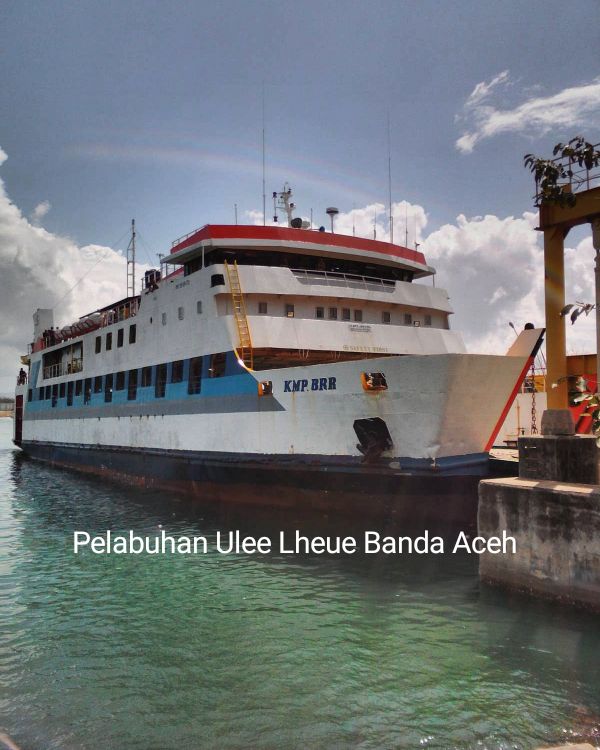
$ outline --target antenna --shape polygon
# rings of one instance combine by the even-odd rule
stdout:
[[[288,226],[292,226],[292,215],[296,205],[291,200],[292,194],[292,190],[288,183],[284,183],[282,192],[278,193],[273,191],[272,198],[273,196],[274,214],[273,218],[274,222],[278,222],[277,208],[281,209],[286,214]]]
[[[394,240],[393,235],[393,224],[392,201],[392,188],[391,165],[391,156],[390,113],[388,108],[387,127],[388,162],[388,187],[389,209],[389,225],[390,241],[392,244]]]
[[[127,248],[127,297],[135,297],[135,244],[136,240],[135,223],[135,219],[132,219],[131,226],[131,238]]]
[[[266,198],[265,175],[265,85],[263,79],[262,86],[262,190],[263,212],[263,226],[266,226]]]

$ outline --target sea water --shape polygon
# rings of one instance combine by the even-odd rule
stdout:
[[[12,420],[0,421],[0,726],[27,750],[94,750],[106,747],[133,750],[323,748],[528,748],[582,738],[600,744],[600,617],[480,586],[475,554],[302,554],[219,552],[215,541],[239,530],[244,537],[275,539],[278,534],[359,537],[368,529],[389,534],[374,521],[216,505],[123,486],[27,460],[10,442]],[[94,554],[90,550],[73,553],[73,532],[102,535],[109,529],[113,534],[200,536],[208,541],[202,554]]]

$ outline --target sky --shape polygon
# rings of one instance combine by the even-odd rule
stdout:
[[[156,265],[156,253],[167,252],[173,239],[207,223],[233,223],[236,204],[240,223],[262,223],[262,129],[265,125],[266,195],[290,182],[299,214],[327,227],[326,206],[340,208],[336,231],[371,236],[376,221],[378,238],[388,238],[388,153],[391,158],[395,241],[419,246],[438,273],[436,284],[448,289],[455,312],[451,326],[463,332],[469,351],[504,352],[514,335],[508,324],[543,323],[543,267],[531,175],[522,167],[525,152],[550,157],[554,144],[580,134],[594,143],[600,142],[600,9],[599,0],[573,0],[569,5],[553,0],[436,0],[308,1],[132,2],[19,2],[7,0],[0,5],[0,316],[0,393],[11,393],[21,354],[31,338],[31,316],[36,307],[53,307],[59,324],[125,295],[125,251],[131,219],[136,218],[140,262]],[[593,251],[589,231],[578,228],[567,237],[567,300],[593,301]],[[594,351],[594,314],[568,329],[568,350],[579,353]]]

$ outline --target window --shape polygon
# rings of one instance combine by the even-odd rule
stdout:
[[[363,318],[363,311],[361,310],[355,310],[354,313],[354,321],[358,322],[362,322]]]
[[[46,386],[45,391],[45,399],[48,400],[51,398],[51,393],[52,387],[50,386]]]
[[[45,388],[42,387],[38,389],[38,400],[44,400]]]
[[[136,324],[133,324],[129,326],[129,344],[133,344],[136,343],[136,334],[137,330],[136,328]]]
[[[157,365],[156,369],[155,392],[155,398],[161,398],[165,396],[167,379],[167,363]]]
[[[293,318],[295,315],[294,305],[292,304],[286,304],[285,307],[285,313],[286,317],[291,318]]]
[[[52,407],[56,407],[58,398],[58,386],[53,384],[52,389]]]
[[[141,383],[141,387],[148,387],[152,385],[152,369],[151,365],[146,367],[142,368]]]
[[[163,326],[165,326],[167,323],[167,313],[165,312],[163,312],[161,316],[161,321]]]
[[[391,322],[391,313],[388,311],[382,311],[382,323],[385,324],[390,324]]]
[[[31,388],[29,388],[28,391],[28,399],[27,397],[28,402],[31,402],[33,399],[33,392]]]
[[[405,313],[404,316],[404,324],[407,325],[412,325],[412,314],[410,313]]]
[[[101,352],[101,336],[97,336],[95,339],[95,353],[97,354]]]
[[[342,308],[342,320],[345,321],[350,321],[351,319],[351,310],[348,308]]]
[[[188,383],[188,394],[196,394],[201,392],[202,357],[195,357],[190,360]]]
[[[328,316],[330,320],[337,320],[338,315],[338,311],[336,307],[330,307],[328,310]]]
[[[89,404],[91,400],[92,388],[92,378],[87,378],[84,382],[84,404]]]
[[[113,373],[105,375],[104,398],[104,402],[112,402],[113,384]]]
[[[121,391],[125,389],[125,371],[121,371],[116,373],[115,386],[115,391]]]
[[[196,307],[197,311],[197,314],[202,314],[202,301],[198,300],[197,303]]]
[[[324,309],[325,308],[317,306],[315,310],[315,317],[318,319],[323,319],[324,317]]]
[[[261,314],[267,314],[268,308],[267,302],[259,302],[258,305],[258,313]]]
[[[178,383],[183,381],[184,360],[179,360],[172,363],[171,378],[171,383]]]
[[[83,383],[82,380],[77,380],[75,383],[75,396],[81,396],[82,392],[82,387]]]
[[[123,346],[124,340],[124,329],[122,328],[117,330],[117,347],[119,348]]]
[[[112,348],[112,332],[110,332],[106,334],[106,338],[105,347],[106,351],[110,351]]]
[[[128,385],[128,400],[135,400],[137,395],[137,385],[138,373],[137,369],[129,370]]]
[[[225,374],[226,358],[226,352],[219,352],[221,353],[216,353],[211,356],[210,360],[209,377],[214,378],[221,377]]]
[[[183,321],[185,312],[184,310],[184,307],[180,306],[179,308],[178,306],[178,319]]]
[[[67,406],[71,406],[73,403],[74,386],[74,382],[70,381],[67,385]]]
[[[424,317],[424,325],[427,327],[431,327],[432,325],[432,316],[429,314],[425,314]]]
[[[59,389],[59,396],[60,398],[64,398],[66,394],[66,385],[64,382],[60,384]]]
[[[94,379],[94,393],[98,393],[102,392],[102,376],[96,376]]]

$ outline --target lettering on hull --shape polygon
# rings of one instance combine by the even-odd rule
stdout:
[[[300,392],[315,391],[336,390],[336,377],[321,377],[323,378],[300,379],[292,379],[284,381],[284,392],[293,393]]]

